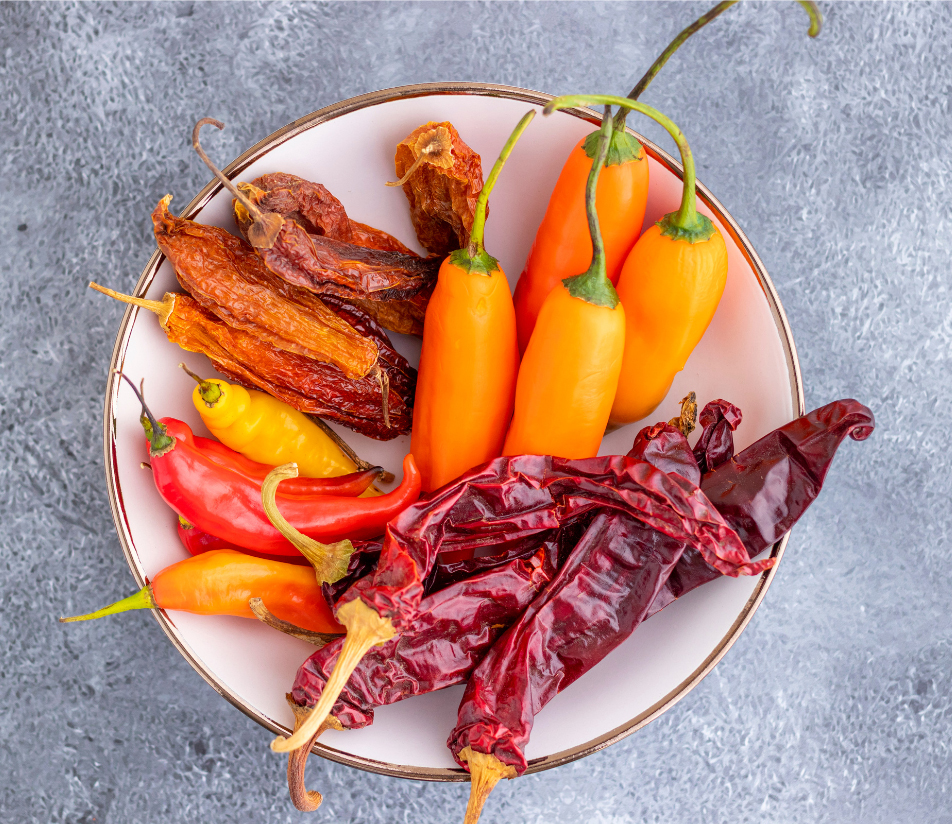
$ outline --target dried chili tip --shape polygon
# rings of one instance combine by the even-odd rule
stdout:
[[[464,824],[474,824],[478,821],[485,802],[497,783],[503,778],[510,779],[515,778],[517,774],[513,766],[504,764],[493,755],[472,750],[470,746],[466,746],[459,753],[459,759],[466,762],[471,776],[471,790],[465,817]]]
[[[347,628],[347,632],[333,672],[327,681],[320,699],[299,727],[289,738],[279,737],[271,742],[271,749],[276,752],[292,752],[305,746],[321,728],[354,670],[369,649],[388,640],[397,634],[391,620],[382,616],[358,598],[341,606],[337,611],[336,619]]]
[[[289,754],[287,773],[289,792],[292,801],[297,809],[308,812],[318,809],[323,799],[320,792],[306,790],[304,776],[307,759],[318,738],[327,729],[344,730],[338,719],[328,716],[308,742],[306,746],[294,751]],[[295,722],[294,733],[297,733],[308,717],[308,708],[297,704],[290,693],[286,693],[286,699],[294,714]]]

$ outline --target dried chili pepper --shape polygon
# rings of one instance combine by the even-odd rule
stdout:
[[[302,412],[328,418],[372,438],[387,440],[409,432],[412,424],[411,408],[416,372],[394,351],[384,352],[380,362],[382,373],[387,379],[389,421],[383,421],[380,381],[370,375],[357,381],[348,380],[336,367],[278,349],[248,333],[227,325],[202,308],[190,296],[166,293],[161,302],[123,295],[91,282],[90,287],[121,301],[147,309],[156,314],[169,340],[187,350],[204,354],[211,360],[219,372],[242,384],[259,388]]]
[[[742,413],[739,408],[724,400],[716,400],[706,404],[700,415],[699,422],[702,428],[702,432],[693,450],[700,471],[702,475],[714,469],[722,463],[732,458],[734,454],[733,432],[742,421]]]
[[[475,823],[487,796],[499,778],[520,776],[528,766],[523,753],[536,715],[556,694],[587,672],[628,637],[644,617],[655,596],[686,546],[686,541],[651,528],[625,512],[601,512],[595,518],[551,583],[492,647],[470,676],[459,710],[458,721],[447,742],[457,762],[471,773],[472,789],[466,816],[467,824]]]
[[[736,532],[753,558],[777,542],[803,514],[819,493],[837,448],[847,436],[860,442],[873,432],[874,420],[871,410],[854,400],[849,399],[832,402],[771,432],[731,459],[727,459],[702,476],[701,488],[724,519]],[[649,615],[700,585],[720,577],[692,548],[688,548],[652,606]],[[708,425],[716,427],[719,420],[714,409]]]
[[[467,246],[475,215],[476,201],[483,184],[480,156],[464,143],[450,122],[428,122],[415,130],[397,146],[394,162],[398,181],[386,185],[402,185],[410,206],[411,218],[420,244],[429,251],[441,256]]]
[[[424,492],[429,492],[458,477],[464,471],[500,455],[513,410],[519,361],[514,308],[507,278],[498,261],[486,251],[483,239],[489,195],[516,142],[536,114],[532,109],[516,124],[477,199],[475,216],[468,245],[453,252],[441,265],[437,286],[427,308],[415,399],[411,449],[421,470]]]
[[[377,570],[351,587],[338,604],[336,617],[348,630],[347,638],[325,694],[308,719],[290,739],[278,738],[271,745],[274,751],[289,752],[305,744],[322,723],[353,668],[367,649],[411,627],[438,551],[467,549],[505,541],[513,542],[564,526],[599,509],[619,510],[638,517],[646,526],[699,547],[707,561],[728,575],[755,574],[772,565],[772,559],[751,563],[742,544],[695,485],[677,475],[667,475],[647,463],[616,455],[574,461],[544,456],[520,456],[512,458],[499,458],[473,470],[420,503],[409,507],[388,524]]]
[[[290,174],[278,172],[264,175],[247,184],[239,184],[242,189],[262,211],[276,214],[296,222],[310,235],[322,235],[359,246],[386,251],[393,251],[415,256],[415,253],[394,237],[385,232],[349,219],[342,203],[324,186]]]
[[[331,716],[337,729],[357,729],[373,723],[374,708],[461,683],[465,680],[484,653],[550,580],[552,569],[543,548],[527,559],[518,559],[454,583],[424,599],[412,628],[384,644],[371,650],[362,660],[333,706]],[[344,644],[333,641],[309,657],[299,669],[288,699],[293,707],[304,708],[318,703]],[[314,810],[320,802],[320,796],[304,789],[304,766],[319,731],[304,747],[289,756],[288,775],[291,798],[299,810]]]
[[[435,286],[435,282],[412,297],[404,300],[391,299],[383,301],[367,300],[355,298],[348,299],[348,302],[363,310],[385,329],[403,334],[422,337],[426,308]]]
[[[192,137],[193,147],[219,181],[236,199],[236,218],[242,233],[271,271],[288,282],[315,292],[378,300],[412,297],[435,281],[439,260],[421,258],[412,254],[366,248],[320,235],[310,236],[300,224],[279,214],[261,209],[248,194],[256,196],[257,190],[248,183],[237,188],[211,161],[200,145],[199,134],[202,126],[207,124],[223,130],[224,124],[211,118],[203,118],[196,123]]]
[[[246,331],[280,349],[337,366],[350,378],[358,379],[368,374],[377,364],[378,348],[375,340],[361,335],[308,291],[291,285],[274,275],[246,242],[222,229],[173,216],[167,209],[172,196],[168,195],[159,202],[152,216],[157,245],[174,267],[179,282],[198,303],[230,326]]]
[[[67,618],[60,618],[61,622],[83,621],[121,612],[143,608],[176,610],[205,615],[226,615],[255,618],[248,605],[249,598],[256,596],[266,599],[274,613],[282,619],[318,633],[337,636],[342,630],[325,601],[320,585],[312,568],[254,557],[233,550],[217,549],[181,561],[163,569],[139,592],[93,613]]]

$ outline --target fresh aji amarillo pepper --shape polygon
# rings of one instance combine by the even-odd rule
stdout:
[[[178,610],[205,615],[229,615],[255,619],[248,603],[250,598],[259,597],[267,601],[269,608],[278,618],[314,632],[338,636],[344,629],[334,619],[312,568],[254,557],[233,550],[218,549],[185,559],[162,570],[138,593],[92,613],[60,619],[62,623],[86,620],[135,609],[158,609]]]
[[[586,193],[586,206],[594,252],[588,270],[574,277],[567,278],[546,297],[519,369],[513,418],[503,448],[503,455],[552,455],[564,458],[586,458],[597,454],[616,390],[624,346],[625,312],[606,273],[605,251],[595,207],[595,194],[600,170],[607,153],[612,131],[610,112],[607,107],[602,125],[599,152],[591,168]]]
[[[499,456],[512,413],[519,358],[517,346],[515,317],[508,281],[497,260],[486,252],[483,242],[487,203],[491,191],[513,147],[536,113],[532,110],[522,118],[510,136],[479,195],[468,246],[452,253],[442,264],[435,289],[427,307],[415,400],[411,450],[419,464],[424,492],[433,491],[472,467]]]

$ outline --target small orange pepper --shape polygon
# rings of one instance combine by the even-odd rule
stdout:
[[[607,106],[599,137],[598,152],[591,168],[586,189],[586,207],[593,253],[590,267],[581,274],[564,280],[549,292],[542,306],[519,369],[514,414],[503,450],[504,455],[542,454],[574,459],[595,456],[607,423],[621,368],[625,329],[625,312],[606,273],[606,256],[596,208],[597,183],[613,129]]]
[[[436,287],[427,305],[414,408],[411,448],[422,477],[422,488],[426,493],[440,487],[469,469],[499,455],[512,413],[519,358],[516,337],[516,321],[508,281],[497,260],[485,251],[483,240],[488,198],[502,168],[516,142],[536,113],[532,110],[522,118],[507,141],[479,195],[468,246],[451,254],[441,266]]]

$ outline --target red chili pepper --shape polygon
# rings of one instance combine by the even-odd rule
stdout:
[[[412,629],[368,652],[350,678],[345,689],[333,706],[330,725],[340,729],[357,729],[373,723],[374,708],[464,682],[489,647],[551,579],[551,561],[557,541],[552,540],[552,546],[537,550],[530,559],[517,560],[457,582],[424,599]],[[336,639],[311,655],[299,669],[289,699],[296,713],[318,701],[344,645]],[[292,801],[301,810],[313,810],[320,804],[320,794],[305,791],[303,780],[305,762],[320,729],[307,746],[289,756],[288,777]]]
[[[168,425],[155,421],[143,404],[143,422],[150,448],[150,462],[157,490],[174,511],[187,522],[238,547],[270,555],[298,555],[297,550],[270,522],[261,503],[261,483],[219,465],[197,447],[190,428],[180,420]],[[404,479],[394,491],[378,497],[360,498],[331,495],[277,495],[278,507],[286,519],[308,537],[324,543],[371,538],[381,534],[387,522],[419,497],[421,481],[411,455],[404,460]]]

